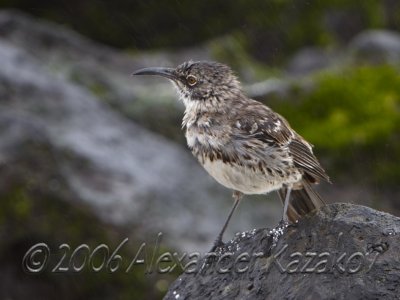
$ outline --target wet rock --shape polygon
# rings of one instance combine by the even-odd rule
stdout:
[[[267,229],[260,229],[250,232],[244,232],[218,250],[218,255],[199,271],[191,267],[188,271],[196,270],[196,272],[181,275],[170,288],[164,299],[396,299],[400,293],[400,218],[362,206],[347,204],[332,204],[313,215],[303,219],[293,226],[289,226],[274,245],[274,232]]]

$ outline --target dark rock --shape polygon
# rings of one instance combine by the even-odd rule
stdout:
[[[400,218],[362,206],[347,204],[333,204],[325,207],[314,215],[303,219],[293,226],[288,227],[274,246],[272,232],[266,229],[242,233],[219,250],[219,258],[226,257],[218,263],[216,259],[204,267],[201,272],[181,275],[170,288],[164,299],[339,299],[398,299],[400,292]],[[235,259],[242,253],[250,254],[250,262],[235,263],[236,269],[231,267]],[[229,272],[222,274],[223,268],[227,268]],[[241,272],[247,265],[249,270]],[[233,253],[230,258],[227,253]]]

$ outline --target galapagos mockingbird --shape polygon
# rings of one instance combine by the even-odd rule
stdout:
[[[311,188],[311,184],[330,180],[314,155],[311,144],[294,131],[283,117],[260,102],[250,99],[244,94],[237,78],[229,67],[221,63],[204,61],[193,62],[189,60],[175,68],[146,68],[136,71],[132,75],[157,75],[170,79],[176,88],[185,106],[182,127],[186,128],[186,138],[188,146],[200,163],[215,180],[233,191],[234,204],[223,227],[216,240],[213,249],[221,245],[224,232],[235,210],[244,194],[265,194],[277,190],[284,206],[282,220],[293,222],[309,212],[322,206],[323,202],[320,196]]]

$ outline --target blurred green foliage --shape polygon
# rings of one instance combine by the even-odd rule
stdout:
[[[400,71],[393,67],[388,65],[370,66],[349,67],[334,73],[321,73],[314,78],[315,88],[310,92],[297,91],[289,101],[275,103],[274,108],[290,120],[291,125],[308,140],[317,145],[318,151],[329,152],[329,157],[334,161],[330,165],[342,170],[341,174],[351,174],[353,170],[346,171],[356,164],[360,167],[356,168],[363,179],[370,177],[361,175],[365,171],[374,181],[389,183],[396,185],[400,179],[400,169],[397,164],[400,151]]]
[[[32,14],[68,25],[74,29],[94,39],[116,47],[136,49],[185,47],[203,42],[222,35],[237,32],[242,34],[241,45],[253,57],[266,63],[279,63],[289,54],[300,47],[308,45],[327,45],[345,42],[364,29],[369,28],[386,28],[400,30],[400,2],[391,0],[349,0],[271,0],[267,1],[253,0],[225,1],[221,0],[205,1],[162,1],[150,0],[144,1],[116,0],[112,1],[100,0],[65,0],[51,1],[47,0],[35,1],[34,6],[30,0],[0,0],[0,7],[11,7],[24,10]]]

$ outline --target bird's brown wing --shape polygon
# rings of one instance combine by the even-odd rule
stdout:
[[[255,139],[267,144],[272,147],[280,148],[284,151],[288,151],[288,154],[292,157],[294,165],[305,172],[308,175],[311,182],[317,182],[321,180],[329,181],[329,178],[312,152],[312,146],[293,130],[284,118],[259,102],[255,101],[250,103],[236,118],[235,124],[236,130],[236,136],[243,139]]]
[[[321,180],[326,180],[324,181],[330,182],[330,180],[324,169],[322,168],[307,142],[304,141],[304,139],[296,134],[297,136],[290,142],[289,146],[289,150],[293,158],[294,164],[299,168],[305,171],[307,175],[311,176],[310,181],[313,182],[317,182]]]

